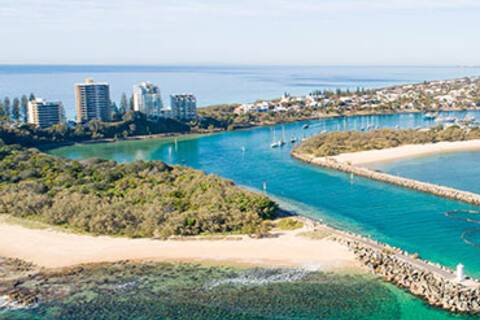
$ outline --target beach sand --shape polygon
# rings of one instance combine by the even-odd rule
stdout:
[[[87,236],[47,229],[32,229],[19,225],[0,222],[0,256],[19,259],[33,263],[41,267],[52,268],[64,267],[87,263],[110,262],[126,260],[143,260],[173,262],[207,262],[219,264],[235,264],[251,266],[282,267],[307,267],[325,271],[356,269],[358,265],[353,254],[344,246],[336,242],[326,239],[315,240],[299,235],[300,233],[313,230],[311,226],[299,230],[280,232],[275,237],[260,239],[254,239],[244,236],[236,240],[171,240],[135,239]]]
[[[350,163],[352,165],[364,165],[379,162],[385,162],[398,160],[407,158],[427,156],[432,154],[467,151],[480,150],[480,140],[468,140],[470,141],[447,142],[443,142],[428,144],[422,144],[406,145],[393,148],[388,148],[380,150],[373,150],[350,153],[346,153],[332,157],[338,161]]]

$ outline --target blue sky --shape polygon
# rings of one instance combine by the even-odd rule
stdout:
[[[54,64],[265,64],[321,65],[480,65],[480,0],[474,0],[225,0],[0,0],[0,64],[31,63]]]

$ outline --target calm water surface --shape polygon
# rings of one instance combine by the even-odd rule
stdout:
[[[286,207],[305,215],[323,220],[335,226],[361,233],[405,249],[411,252],[418,252],[425,258],[453,267],[460,262],[464,263],[469,274],[480,276],[480,250],[463,243],[460,237],[463,231],[470,226],[466,223],[449,219],[444,216],[445,211],[455,209],[472,209],[472,206],[360,178],[351,179],[348,175],[307,165],[293,159],[289,154],[292,144],[280,149],[271,149],[270,145],[274,129],[277,136],[284,134],[287,139],[312,135],[322,131],[361,129],[371,125],[381,127],[407,127],[411,128],[436,125],[423,120],[422,115],[406,114],[402,115],[359,117],[311,121],[309,130],[302,130],[303,122],[199,137],[189,137],[176,139],[156,139],[141,141],[128,141],[106,144],[77,145],[50,151],[54,155],[76,159],[95,157],[123,162],[139,160],[162,160],[172,164],[186,165],[232,179],[237,183],[260,191],[265,180],[268,194],[278,199]],[[386,319],[431,319],[452,318],[449,314],[434,310],[402,291],[387,285],[395,299],[378,301],[398,310],[388,315]],[[472,112],[468,113],[480,118],[480,113]],[[456,113],[462,118],[467,113]]]
[[[397,175],[419,180],[432,183],[448,186],[462,190],[480,193],[480,152],[476,151],[440,154],[430,156],[378,164],[374,164],[374,168]]]
[[[53,150],[53,154],[74,159],[96,157],[124,162],[139,160],[162,160],[172,164],[182,164],[226,177],[239,184],[260,190],[265,180],[269,194],[279,199],[303,214],[322,219],[336,226],[362,233],[413,252],[418,252],[424,257],[453,267],[460,262],[465,264],[467,272],[480,276],[480,251],[464,243],[459,236],[467,226],[462,222],[450,220],[444,217],[444,211],[461,208],[473,208],[468,205],[356,177],[353,182],[348,175],[311,166],[292,159],[290,155],[291,144],[281,149],[270,148],[274,128],[265,127],[241,131],[194,138],[180,139],[175,143],[173,139],[120,142],[109,144],[82,145]],[[308,136],[324,130],[343,130],[358,129],[372,125],[380,127],[415,127],[435,125],[431,122],[424,122],[421,115],[401,115],[360,117],[341,119],[332,119],[312,122],[309,130],[302,130],[303,123],[296,123],[275,127],[277,137],[284,131],[286,138]],[[478,117],[479,113],[470,113]]]
[[[453,267],[461,260],[470,274],[480,275],[480,251],[463,243],[460,236],[467,224],[447,219],[442,215],[446,210],[472,207],[467,205],[359,178],[352,180],[347,175],[306,165],[290,158],[291,145],[275,150],[270,148],[273,128],[257,128],[249,130],[192,138],[177,139],[162,139],[76,146],[53,150],[51,154],[76,159],[96,157],[124,162],[139,160],[162,160],[172,164],[186,165],[228,178],[244,186],[259,190],[265,180],[269,195],[278,199],[285,206],[305,215],[325,220],[332,225],[361,233],[420,254],[424,257]],[[118,100],[121,93],[131,91],[132,84],[146,79],[161,85],[164,97],[172,93],[191,91],[198,96],[200,105],[254,101],[259,98],[276,98],[285,91],[295,94],[305,94],[315,89],[364,87],[370,88],[479,74],[479,68],[317,67],[144,67],[59,66],[53,67],[31,66],[0,66],[0,96],[17,96],[31,91],[50,100],[62,100],[65,104],[68,116],[73,118],[73,84],[88,76],[111,83],[113,99]],[[207,319],[224,318],[237,314],[228,309],[232,301],[243,302],[241,311],[250,312],[248,319],[277,319],[289,312],[303,319],[318,319],[320,314],[333,319],[354,317],[369,319],[439,319],[464,318],[429,308],[419,300],[388,284],[359,279],[346,281],[340,276],[327,281],[329,288],[307,283],[264,285],[242,288],[238,291],[212,292],[207,301],[216,301],[215,309],[210,309],[202,314]],[[93,299],[79,309],[75,299],[60,300],[50,311],[59,313],[72,311],[70,318],[75,318],[75,310],[83,310],[85,316],[105,318],[124,315],[137,311],[144,315],[156,310],[169,310],[181,312],[196,307],[189,285],[184,288],[174,285],[179,295],[164,294],[165,300],[158,299],[158,295],[150,296],[147,287],[132,294],[138,300],[126,300],[124,295],[113,296],[111,300]],[[434,125],[423,121],[420,115],[396,115],[390,116],[335,119],[311,122],[310,130],[302,130],[303,122],[275,127],[277,138],[284,130],[286,138],[308,136],[322,131],[359,129],[372,125],[380,127],[416,127]],[[0,319],[44,319],[40,311],[0,314]],[[163,277],[152,282],[163,288]],[[90,289],[81,295],[92,297]],[[312,307],[312,303],[320,306],[318,310]],[[298,303],[298,297],[302,297],[303,304]]]

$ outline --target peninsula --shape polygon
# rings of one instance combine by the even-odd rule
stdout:
[[[410,157],[423,156],[435,153],[474,150],[480,150],[480,129],[461,128],[457,126],[453,126],[446,128],[440,127],[428,129],[410,129],[400,130],[384,129],[367,132],[337,132],[321,134],[306,140],[292,151],[292,156],[300,160],[320,166],[415,190],[480,206],[480,195],[470,192],[396,176],[367,168],[362,165],[374,162],[395,160]]]
[[[321,271],[368,270],[386,280],[408,290],[431,304],[451,311],[474,313],[480,312],[480,305],[477,300],[480,291],[478,281],[461,277],[452,270],[421,259],[417,255],[353,234],[344,232],[311,220],[296,217],[276,220],[280,214],[277,204],[265,196],[243,190],[226,180],[191,169],[168,165],[159,161],[118,164],[112,161],[96,160],[76,161],[56,158],[35,150],[15,145],[2,145],[0,149],[0,204],[5,215],[0,222],[0,244],[0,257],[23,260],[45,268],[66,268],[89,263],[119,263],[125,260],[136,262],[194,262],[271,267],[292,267]],[[37,301],[36,293],[29,288],[16,285],[23,279],[9,279],[1,285],[0,296],[6,296],[9,303],[30,305]]]

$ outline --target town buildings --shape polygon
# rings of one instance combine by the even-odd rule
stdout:
[[[143,113],[150,117],[160,117],[171,118],[171,110],[165,107],[164,107],[159,87],[154,85],[149,82],[143,82],[139,84],[134,86],[133,91],[134,111]]]
[[[63,104],[60,102],[48,102],[45,100],[37,98],[28,102],[28,123],[29,123],[41,128],[47,128],[53,125],[64,123],[65,119]]]
[[[75,98],[77,121],[79,123],[84,123],[94,119],[97,119],[103,121],[111,121],[111,112],[110,89],[108,83],[99,83],[95,82],[91,79],[87,79],[84,83],[76,84],[75,87]]]
[[[195,119],[197,116],[197,101],[194,95],[190,94],[182,94],[178,95],[170,95],[172,117],[178,120],[187,121]]]

